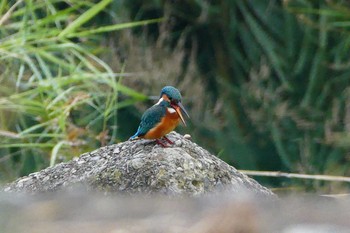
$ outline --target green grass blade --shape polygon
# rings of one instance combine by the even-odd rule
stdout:
[[[55,146],[55,144],[51,143],[15,143],[11,144],[0,144],[0,148],[16,148],[14,147],[23,148],[50,148]]]
[[[59,37],[65,37],[69,36],[69,34],[73,33],[80,27],[85,23],[88,21],[101,11],[108,5],[113,1],[111,0],[103,0],[96,4],[80,16],[74,21],[65,28],[59,35]]]
[[[58,153],[60,148],[66,144],[66,141],[61,141],[55,145],[52,150],[50,160],[50,167],[54,166],[57,158]]]
[[[129,28],[147,25],[149,24],[162,22],[163,20],[163,18],[156,18],[158,19],[142,20],[144,21],[131,22],[118,24],[105,26],[94,29],[83,31],[75,33],[72,33],[68,36],[66,37],[83,37],[96,34],[98,33],[102,33],[120,30],[124,29]]]

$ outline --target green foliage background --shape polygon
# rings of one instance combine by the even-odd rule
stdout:
[[[185,96],[184,103],[191,115],[190,127],[179,131],[190,133],[196,142],[238,168],[260,170],[278,170],[290,172],[349,176],[350,118],[350,80],[349,49],[350,5],[345,1],[276,1],[228,0],[204,1],[195,0],[173,1],[125,1],[109,0],[95,1],[35,0],[5,1],[0,6],[0,179],[4,182],[89,151],[100,146],[125,140],[134,133],[143,110],[152,104],[162,86],[167,84],[179,87]],[[324,192],[341,192],[349,188],[346,184],[315,181],[303,181],[280,179],[260,179],[264,184],[274,187]]]

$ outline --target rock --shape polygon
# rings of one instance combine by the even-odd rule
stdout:
[[[205,195],[198,197],[171,197],[154,195],[145,198],[144,196],[106,195],[87,192],[83,190],[73,190],[47,194],[29,195],[23,195],[15,193],[0,193],[0,233],[60,233],[64,232],[85,233],[105,232],[114,233],[159,233],[163,232],[170,233],[182,232],[187,233],[350,233],[350,202],[348,198],[341,200],[331,200],[327,198],[321,198],[314,195],[306,197],[283,197],[276,199],[259,198],[245,195],[234,195],[218,193],[211,195]]]
[[[65,163],[61,163],[17,180],[5,186],[4,191],[11,192],[39,193],[69,188],[79,185],[89,190],[133,194],[141,193],[150,194],[183,195],[194,196],[223,190],[233,192],[247,191],[255,195],[267,197],[276,197],[273,193],[253,180],[191,141],[186,139],[178,133],[172,132],[167,137],[175,143],[171,147],[164,148],[149,140],[128,141],[100,148],[92,152],[83,154],[79,158]]]

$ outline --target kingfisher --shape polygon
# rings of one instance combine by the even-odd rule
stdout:
[[[173,130],[174,130],[181,120],[186,127],[186,123],[183,117],[182,112],[186,114],[187,118],[189,116],[187,112],[181,102],[182,97],[178,89],[171,86],[166,86],[162,88],[159,101],[154,105],[145,111],[141,118],[141,122],[135,135],[131,136],[129,140],[133,140],[142,138],[147,139],[155,139],[157,143],[166,148],[166,145],[159,139],[164,138],[168,143],[172,144],[174,143],[165,136]]]

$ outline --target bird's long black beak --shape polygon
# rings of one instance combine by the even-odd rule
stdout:
[[[183,111],[186,115],[189,119],[190,118],[189,115],[182,104],[180,103],[182,102],[178,102],[175,107],[176,112],[177,112],[181,119],[181,120],[185,126],[187,126],[185,121],[182,115],[181,111]]]
[[[178,102],[178,105],[181,109],[186,115],[189,119],[190,117],[183,105],[182,106],[181,102]]]

